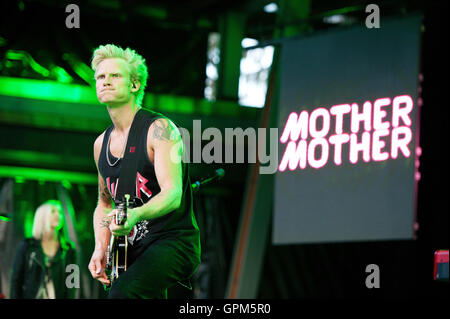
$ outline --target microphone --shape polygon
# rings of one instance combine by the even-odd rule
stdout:
[[[192,184],[192,189],[194,193],[198,192],[201,186],[205,186],[205,185],[210,183],[216,180],[220,180],[225,174],[225,170],[221,168],[216,170],[215,171],[211,176],[204,178],[203,177],[200,181],[196,181],[196,182]]]

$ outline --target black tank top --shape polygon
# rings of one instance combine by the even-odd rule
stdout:
[[[128,241],[132,248],[139,250],[158,239],[165,238],[175,238],[181,240],[193,251],[199,251],[200,247],[200,242],[199,231],[193,209],[193,203],[191,182],[189,176],[189,167],[187,163],[182,162],[182,168],[183,192],[181,202],[179,208],[163,216],[154,219],[142,221],[136,224],[134,228],[128,236]],[[144,204],[160,192],[160,187],[157,181],[154,167],[148,156],[147,149],[147,135],[150,125],[158,118],[168,118],[159,113],[143,109],[138,110],[146,115],[140,118],[145,122],[143,133],[144,135],[140,142],[143,151],[138,159],[136,178],[136,184],[135,195],[142,200]],[[106,158],[107,146],[111,132],[114,127],[112,124],[105,132],[101,151],[98,163],[99,171],[114,200],[115,198],[121,166],[123,160],[115,157],[109,152],[108,156],[112,164],[118,163],[111,167]]]

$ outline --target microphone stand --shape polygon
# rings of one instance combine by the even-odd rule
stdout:
[[[200,188],[216,180],[220,180],[225,174],[225,172],[222,168],[218,169],[210,176],[202,179],[192,184],[192,189],[194,194],[195,193],[199,192]]]

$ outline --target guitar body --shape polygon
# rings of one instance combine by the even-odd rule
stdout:
[[[116,236],[112,235],[110,241],[107,252],[106,273],[110,282],[109,286],[105,286],[106,289],[109,289],[114,281],[117,280],[120,275],[127,270],[128,236]],[[125,224],[127,217],[127,209],[141,206],[143,203],[141,199],[135,197],[130,200],[130,195],[126,194],[121,202],[114,203],[117,209],[117,212],[115,218],[115,222],[117,225],[121,225]]]

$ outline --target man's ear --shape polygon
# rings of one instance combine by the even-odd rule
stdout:
[[[140,88],[140,83],[137,81],[133,81],[132,83],[131,92],[133,92],[133,93],[138,91]]]

